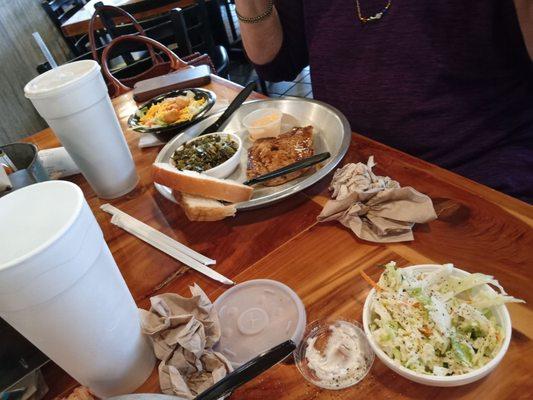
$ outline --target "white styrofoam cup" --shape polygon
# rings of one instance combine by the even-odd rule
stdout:
[[[32,101],[35,108],[50,126],[98,196],[105,199],[119,197],[133,190],[138,182],[138,176],[135,170],[134,162],[108,94],[106,85],[100,72],[100,66],[94,60],[83,60],[65,64],[46,72],[30,81],[24,88],[25,96]]]
[[[5,228],[0,234],[0,316],[78,381],[102,398],[120,394],[130,393],[143,383],[152,372],[155,360],[149,341],[142,333],[137,307],[103,237],[102,232],[79,187],[67,181],[49,181],[28,186],[0,198],[0,218]]]

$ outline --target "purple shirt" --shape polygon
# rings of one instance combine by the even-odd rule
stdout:
[[[533,202],[533,67],[525,47],[512,0],[451,0],[445,1],[393,0],[389,10],[381,20],[363,25],[357,18],[355,0],[277,0],[276,4],[283,27],[284,36],[282,49],[270,64],[256,66],[258,73],[268,81],[292,80],[305,65],[310,65],[314,97],[340,109],[350,121],[352,130],[376,140],[454,171],[529,202]],[[363,16],[373,15],[386,5],[386,0],[359,0]]]

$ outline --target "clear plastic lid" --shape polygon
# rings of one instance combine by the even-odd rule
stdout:
[[[298,344],[302,338],[306,322],[306,315],[303,303],[293,290],[281,283],[273,280],[260,279],[248,281],[235,286],[227,291],[215,301],[214,306],[218,313],[221,327],[221,339],[214,349],[225,355],[232,363],[234,367],[238,367],[263,352],[289,339]]]
[[[360,323],[349,319],[341,318],[339,319],[328,319],[315,321],[308,325],[303,338],[294,353],[296,364],[300,372],[306,380],[322,388],[333,390],[343,389],[357,384],[369,373],[374,360],[374,354]]]
[[[58,95],[85,81],[85,79],[90,79],[95,75],[99,74],[100,70],[98,63],[93,60],[81,60],[74,62],[68,63],[46,72],[36,77],[26,84],[24,91],[26,97],[30,99]]]

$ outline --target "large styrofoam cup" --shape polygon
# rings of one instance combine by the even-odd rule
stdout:
[[[0,316],[78,381],[89,388],[101,398],[132,392],[146,380],[153,370],[155,359],[148,339],[142,334],[137,307],[103,237],[102,232],[79,187],[67,181],[50,181],[31,185],[0,198],[0,220],[5,228],[0,231]]]
[[[24,88],[25,96],[32,101],[35,108],[50,126],[98,196],[105,199],[119,197],[134,189],[138,181],[133,160],[108,94],[107,88],[100,72],[100,66],[94,60],[82,60],[60,66],[34,78]]]

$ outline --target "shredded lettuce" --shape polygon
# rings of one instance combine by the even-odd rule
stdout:
[[[484,292],[480,292],[471,299],[470,305],[478,309],[487,309],[491,307],[498,306],[507,303],[523,303],[523,300],[517,299],[511,296],[500,294]]]
[[[454,336],[450,337],[451,342],[451,346],[453,353],[455,357],[459,362],[467,367],[472,367],[473,350],[467,343],[461,342]]]

